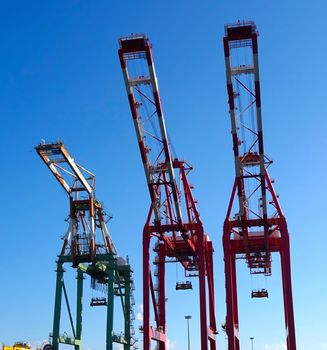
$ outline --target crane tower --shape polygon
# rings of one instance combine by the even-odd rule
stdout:
[[[192,169],[186,161],[173,158],[160,99],[159,89],[152,56],[152,47],[146,35],[133,35],[119,39],[119,56],[125,82],[130,107],[151,201],[151,205],[143,232],[143,299],[144,317],[143,322],[144,350],[151,350],[151,340],[155,342],[158,350],[167,350],[165,295],[165,263],[176,263],[181,264],[187,278],[196,277],[199,281],[200,327],[201,341],[201,350],[208,350],[208,341],[211,350],[216,349],[216,326],[214,306],[214,289],[212,256],[213,252],[212,243],[204,230],[188,178],[188,174]],[[154,262],[155,270],[151,272],[150,239],[155,239],[154,249],[155,253]],[[176,284],[176,289],[188,289],[192,287],[191,281]],[[152,302],[155,325],[150,327],[150,298]]]
[[[56,290],[52,340],[52,350],[59,350],[59,344],[72,345],[75,350],[82,350],[82,328],[83,284],[84,276],[91,276],[91,288],[103,291],[107,297],[92,298],[90,306],[105,306],[107,310],[106,341],[106,350],[114,350],[114,343],[122,344],[124,350],[137,349],[137,343],[134,337],[133,318],[133,286],[132,271],[128,261],[119,256],[109,233],[106,223],[106,216],[103,206],[96,198],[95,175],[76,163],[62,142],[46,144],[41,143],[35,150],[69,196],[69,203],[70,211],[68,219],[68,228],[66,233],[63,237],[63,245],[57,261],[57,269]],[[74,325],[73,317],[64,280],[64,264],[71,264],[77,271],[76,320]],[[124,331],[118,334],[113,331],[114,321],[114,296],[120,297],[122,306],[122,312],[124,320]],[[66,304],[72,335],[60,332],[63,296]]]
[[[229,108],[232,131],[232,138],[236,176],[223,228],[223,242],[225,267],[227,316],[226,320],[226,329],[228,337],[228,350],[236,350],[240,349],[236,273],[236,258],[244,258],[251,274],[269,276],[272,272],[272,253],[276,252],[280,253],[281,265],[287,350],[296,350],[296,345],[292,293],[289,233],[286,220],[279,203],[278,196],[273,187],[273,182],[268,175],[268,167],[273,163],[264,152],[258,57],[258,45],[257,41],[258,33],[253,22],[239,23],[225,26],[224,47]],[[253,290],[251,296],[255,298],[268,297],[268,291],[264,288],[257,290]]]

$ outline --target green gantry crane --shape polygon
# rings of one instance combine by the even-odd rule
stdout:
[[[68,220],[68,229],[63,238],[63,245],[57,260],[56,277],[56,288],[52,340],[52,350],[59,350],[59,344],[73,345],[75,350],[82,350],[82,316],[83,282],[87,274],[91,279],[91,287],[106,292],[106,298],[92,298],[90,306],[105,306],[107,310],[106,339],[106,350],[113,350],[114,343],[122,344],[124,350],[130,350],[138,348],[133,325],[134,316],[133,311],[134,300],[133,293],[134,287],[131,267],[128,261],[119,256],[109,233],[106,223],[106,215],[102,205],[95,197],[95,175],[76,163],[67,150],[62,142],[48,144],[42,143],[35,148],[38,154],[68,194],[70,203],[70,211]],[[76,319],[74,323],[72,312],[64,280],[65,264],[70,264],[77,272]],[[114,322],[114,296],[121,298],[122,309],[124,320],[124,330],[118,334],[113,331]],[[66,303],[71,329],[71,335],[65,332],[61,333],[62,300]]]

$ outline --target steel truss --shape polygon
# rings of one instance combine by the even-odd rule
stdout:
[[[82,319],[83,281],[86,275],[91,276],[91,288],[102,290],[108,298],[100,298],[106,302],[99,303],[100,299],[96,300],[92,305],[103,305],[107,307],[106,344],[105,350],[114,350],[114,343],[123,344],[124,350],[137,349],[137,343],[134,337],[133,318],[133,307],[134,303],[133,292],[134,288],[131,268],[128,262],[119,256],[109,233],[105,219],[105,213],[101,203],[95,197],[95,175],[79,165],[75,161],[70,155],[62,142],[47,144],[41,144],[36,147],[36,151],[69,196],[70,204],[70,212],[68,220],[68,229],[63,238],[63,245],[57,261],[57,267],[56,290],[52,339],[52,350],[59,350],[59,344],[73,345],[76,350],[82,350]],[[77,272],[76,322],[74,323],[64,279],[64,266],[68,262]],[[114,296],[119,296],[121,300],[124,323],[124,331],[119,334],[113,331],[114,321]],[[72,335],[60,332],[63,297],[66,304]],[[98,228],[102,235],[97,235]]]
[[[240,346],[236,276],[236,258],[245,258],[251,274],[262,274],[267,276],[271,275],[271,253],[280,252],[283,292],[287,350],[296,350],[295,332],[292,294],[289,234],[285,217],[280,206],[277,196],[267,170],[272,161],[264,154],[261,109],[261,103],[258,58],[257,30],[253,22],[240,23],[225,26],[224,46],[228,95],[229,101],[229,112],[231,120],[233,146],[236,176],[223,229],[223,240],[225,267],[227,312],[226,323],[229,350],[239,350]],[[268,297],[268,292],[264,289],[252,292],[252,297]],[[238,213],[233,215],[234,204]]]
[[[151,201],[151,207],[143,231],[143,298],[144,318],[143,322],[144,342],[144,350],[151,350],[151,340],[156,342],[158,350],[167,350],[166,326],[165,291],[165,264],[174,261],[180,263],[187,274],[199,278],[199,288],[201,350],[208,350],[208,344],[211,350],[216,349],[215,333],[217,334],[214,305],[214,282],[212,257],[213,253],[212,243],[205,233],[187,177],[192,168],[184,161],[172,157],[162,109],[157,80],[152,57],[152,47],[146,35],[134,35],[119,39],[120,46],[119,56],[140,151]],[[150,255],[150,249],[151,239],[155,239],[154,250],[156,255],[154,259],[155,272],[151,272]],[[150,299],[152,302],[155,325],[150,327]],[[206,314],[209,309],[209,318]]]

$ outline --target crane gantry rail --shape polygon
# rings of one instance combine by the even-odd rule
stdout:
[[[143,232],[143,302],[144,314],[143,318],[144,350],[151,350],[151,340],[156,341],[158,350],[167,350],[165,296],[165,263],[170,262],[180,263],[185,271],[185,275],[191,277],[198,277],[199,283],[201,350],[208,350],[208,341],[212,350],[216,349],[215,333],[217,333],[215,315],[213,263],[212,258],[213,253],[212,242],[205,233],[187,176],[192,169],[185,161],[172,157],[160,98],[158,85],[152,57],[152,47],[146,35],[141,34],[124,37],[119,40],[119,56],[124,78],[129,102],[150,196],[151,205]],[[151,271],[150,258],[150,238],[156,239],[154,264],[157,268],[153,274]],[[150,328],[150,297],[152,301],[155,321],[155,326]],[[190,289],[191,283],[177,284],[176,289]],[[206,311],[209,310],[209,318]]]
[[[49,169],[69,196],[69,203],[70,211],[68,221],[68,229],[63,238],[63,245],[57,261],[57,274],[53,329],[52,336],[52,350],[59,350],[59,344],[73,345],[76,350],[82,349],[82,313],[83,285],[84,275],[91,276],[91,287],[95,289],[99,288],[106,292],[108,298],[93,298],[90,306],[106,306],[107,310],[106,341],[106,350],[114,350],[114,343],[121,343],[124,350],[137,349],[137,343],[134,336],[133,319],[133,303],[134,305],[132,271],[128,261],[119,256],[106,224],[106,215],[102,205],[97,199],[95,193],[95,175],[76,163],[72,156],[70,155],[62,142],[48,144],[42,143],[36,147],[36,151]],[[77,271],[76,321],[74,325],[64,279],[64,266],[69,262]],[[124,323],[124,332],[118,333],[113,332],[114,320],[114,296],[119,296],[121,300]],[[62,302],[63,296],[66,303],[72,335],[68,336],[66,332],[60,333]]]
[[[223,240],[225,267],[227,314],[226,321],[226,329],[228,337],[228,350],[240,350],[236,269],[236,258],[244,258],[252,275],[271,275],[271,255],[275,252],[280,252],[283,292],[287,350],[296,350],[296,344],[292,295],[290,253],[289,234],[286,221],[267,169],[273,162],[264,154],[258,57],[258,45],[257,41],[258,33],[253,22],[239,23],[225,26],[224,47],[229,108],[232,132],[233,149],[236,175],[223,229]],[[268,292],[265,288],[251,292],[253,298],[268,296]],[[235,208],[236,214],[232,212]]]

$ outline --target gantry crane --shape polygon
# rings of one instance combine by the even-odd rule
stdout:
[[[208,350],[208,341],[211,350],[216,349],[215,335],[217,331],[216,326],[214,305],[213,252],[212,243],[205,233],[187,176],[192,169],[185,161],[172,157],[162,109],[157,80],[152,57],[152,47],[146,35],[133,35],[119,39],[119,56],[138,142],[151,201],[151,205],[143,232],[143,299],[144,317],[143,321],[144,343],[144,350],[151,350],[151,340],[155,341],[157,345],[156,350],[167,350],[166,339],[165,282],[165,263],[174,262],[181,264],[185,272],[185,277],[198,277],[199,285],[201,349]],[[150,239],[155,238],[154,250],[156,255],[154,259],[155,271],[151,273],[150,256]],[[152,300],[155,323],[154,327],[150,327],[150,297]],[[176,289],[190,289],[193,285],[188,281],[184,283],[177,283]],[[206,315],[209,309],[209,317]]]
[[[119,256],[109,233],[106,223],[106,215],[102,205],[97,199],[95,193],[95,175],[76,163],[62,142],[46,144],[42,143],[36,147],[36,151],[69,196],[70,211],[68,221],[68,229],[63,238],[63,245],[57,261],[57,270],[56,289],[52,341],[52,350],[59,350],[59,344],[73,345],[76,350],[82,350],[82,314],[83,282],[85,274],[91,277],[91,288],[102,290],[107,294],[107,298],[92,298],[90,306],[106,306],[107,310],[106,341],[106,350],[114,350],[114,343],[121,343],[124,350],[137,349],[137,343],[134,337],[133,318],[133,286],[132,271],[128,261]],[[64,279],[64,266],[68,263],[77,270],[76,324],[74,324]],[[113,333],[114,309],[114,296],[119,296],[121,300],[124,323],[124,332],[118,333]],[[66,303],[72,333],[69,337],[66,332],[60,334],[60,326],[63,295]]]
[[[281,264],[284,306],[287,350],[296,350],[295,332],[292,295],[290,253],[289,234],[285,217],[279,203],[278,196],[274,190],[273,183],[268,174],[268,168],[272,162],[264,152],[261,109],[261,102],[259,77],[257,31],[254,22],[239,23],[225,26],[225,35],[223,40],[225,57],[229,111],[231,121],[233,146],[236,176],[223,229],[223,240],[225,267],[227,313],[226,324],[226,329],[228,337],[228,350],[236,350],[240,349],[235,258],[244,258],[251,274],[270,276],[271,272],[272,253],[280,252]],[[257,290],[253,290],[251,297],[268,297],[268,291],[264,288]],[[235,216],[232,210],[236,210]]]

